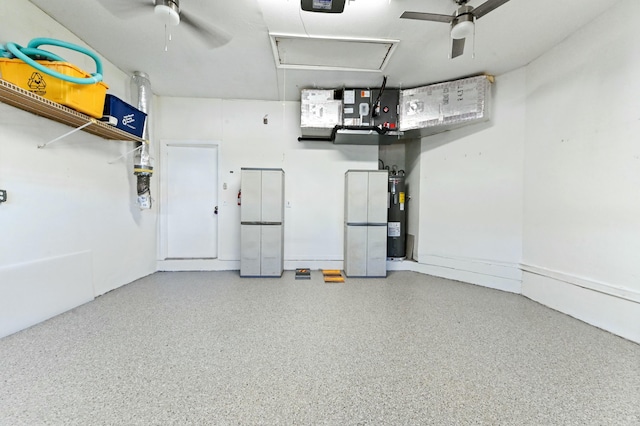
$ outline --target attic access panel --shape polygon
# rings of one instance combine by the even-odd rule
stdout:
[[[399,41],[397,40],[369,39],[330,38],[269,34],[277,68],[325,70],[360,71],[382,71],[388,62]]]

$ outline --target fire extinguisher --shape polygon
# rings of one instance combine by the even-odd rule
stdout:
[[[237,205],[240,206],[241,204],[241,190],[239,190],[237,197]]]

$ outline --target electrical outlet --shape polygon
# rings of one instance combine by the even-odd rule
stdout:
[[[0,190],[0,203],[8,201],[7,200],[7,191],[5,190]]]

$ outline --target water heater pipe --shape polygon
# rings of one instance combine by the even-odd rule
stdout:
[[[132,75],[131,84],[132,102],[141,111],[147,114],[147,119],[143,131],[142,138],[146,141],[143,143],[139,143],[134,163],[134,173],[137,177],[137,183],[138,203],[141,208],[150,208],[151,203],[150,192],[150,178],[153,172],[153,167],[151,163],[150,150],[150,138],[151,101],[152,99],[151,84],[147,74],[142,72],[137,71]]]

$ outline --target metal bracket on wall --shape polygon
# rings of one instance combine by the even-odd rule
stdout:
[[[96,121],[93,120],[86,123],[81,126],[70,131],[46,143],[38,146],[39,149],[43,148],[72,134],[83,129]]]

